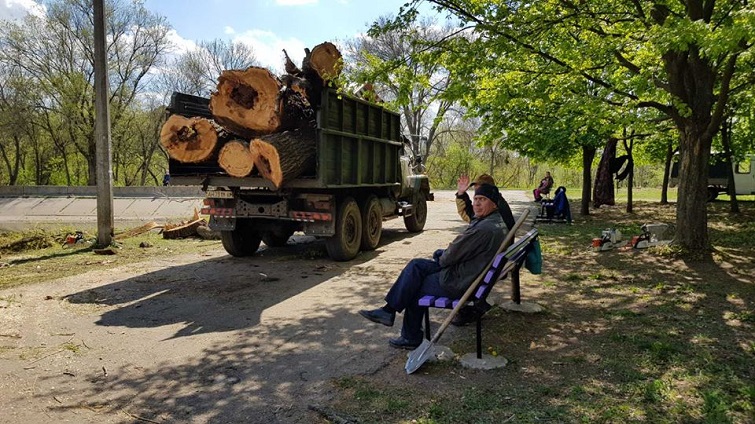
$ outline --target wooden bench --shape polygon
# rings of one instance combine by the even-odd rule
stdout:
[[[538,230],[533,228],[502,253],[497,254],[489,266],[481,272],[484,276],[471,298],[467,301],[467,305],[473,305],[477,301],[485,300],[497,282],[510,276],[512,286],[511,297],[512,301],[518,304],[521,303],[519,272],[533,243],[538,238]],[[419,299],[418,305],[426,308],[424,316],[425,337],[430,341],[430,325],[429,312],[430,308],[452,309],[459,303],[459,299],[426,295]],[[482,357],[482,314],[476,320],[477,359]]]

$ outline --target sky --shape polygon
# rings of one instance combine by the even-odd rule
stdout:
[[[295,63],[300,64],[306,47],[311,48],[322,42],[351,39],[366,32],[372,22],[379,17],[391,14],[396,15],[399,9],[407,0],[144,0],[145,7],[152,12],[165,17],[174,30],[170,35],[173,42],[181,49],[191,48],[196,42],[219,39],[243,42],[252,46],[261,65],[276,71],[282,70],[284,47]],[[30,11],[41,10],[34,0],[0,0],[0,19],[19,18]]]

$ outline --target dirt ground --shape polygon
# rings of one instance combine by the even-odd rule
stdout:
[[[356,259],[342,264],[323,257],[324,243],[305,236],[295,236],[294,244],[282,249],[269,249],[251,258],[230,258],[221,247],[206,254],[189,254],[0,291],[0,422],[21,423],[44,422],[103,423],[140,422],[173,422],[214,423],[221,422],[300,423],[323,422],[308,406],[326,405],[333,395],[329,380],[351,375],[371,375],[388,366],[402,365],[406,352],[391,349],[386,342],[399,331],[366,322],[356,314],[359,309],[381,305],[383,295],[409,258],[430,256],[435,249],[445,246],[464,225],[456,214],[452,192],[436,192],[436,201],[428,204],[428,222],[422,234],[408,234],[401,220],[386,221],[382,241],[376,252],[361,253]],[[523,192],[505,192],[515,214],[533,205]],[[455,332],[469,329],[450,328],[443,337],[453,340]]]

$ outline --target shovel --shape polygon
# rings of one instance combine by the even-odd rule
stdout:
[[[421,367],[432,354],[434,345],[438,340],[459,311],[466,303],[475,291],[486,272],[481,272],[479,276],[475,279],[434,335],[431,340],[424,339],[421,345],[411,352],[405,366],[406,373],[411,374]],[[502,252],[505,248],[511,244],[516,233],[529,214],[529,209],[526,209],[517,220],[513,227],[509,231],[505,239],[501,244],[485,270],[489,269],[495,259],[495,256]],[[509,271],[514,264],[507,263],[501,271],[501,275]]]

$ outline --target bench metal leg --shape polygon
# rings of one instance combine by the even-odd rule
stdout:
[[[511,300],[517,304],[521,304],[520,279],[520,273],[519,273],[521,266],[517,266],[510,272],[511,282]]]
[[[427,340],[431,340],[431,332],[430,328],[429,309],[431,308],[427,307],[429,308],[425,308],[424,318],[425,336]]]
[[[480,359],[482,358],[482,315],[481,315],[477,318],[476,323],[476,330],[477,342],[476,340],[477,348],[477,358]]]

